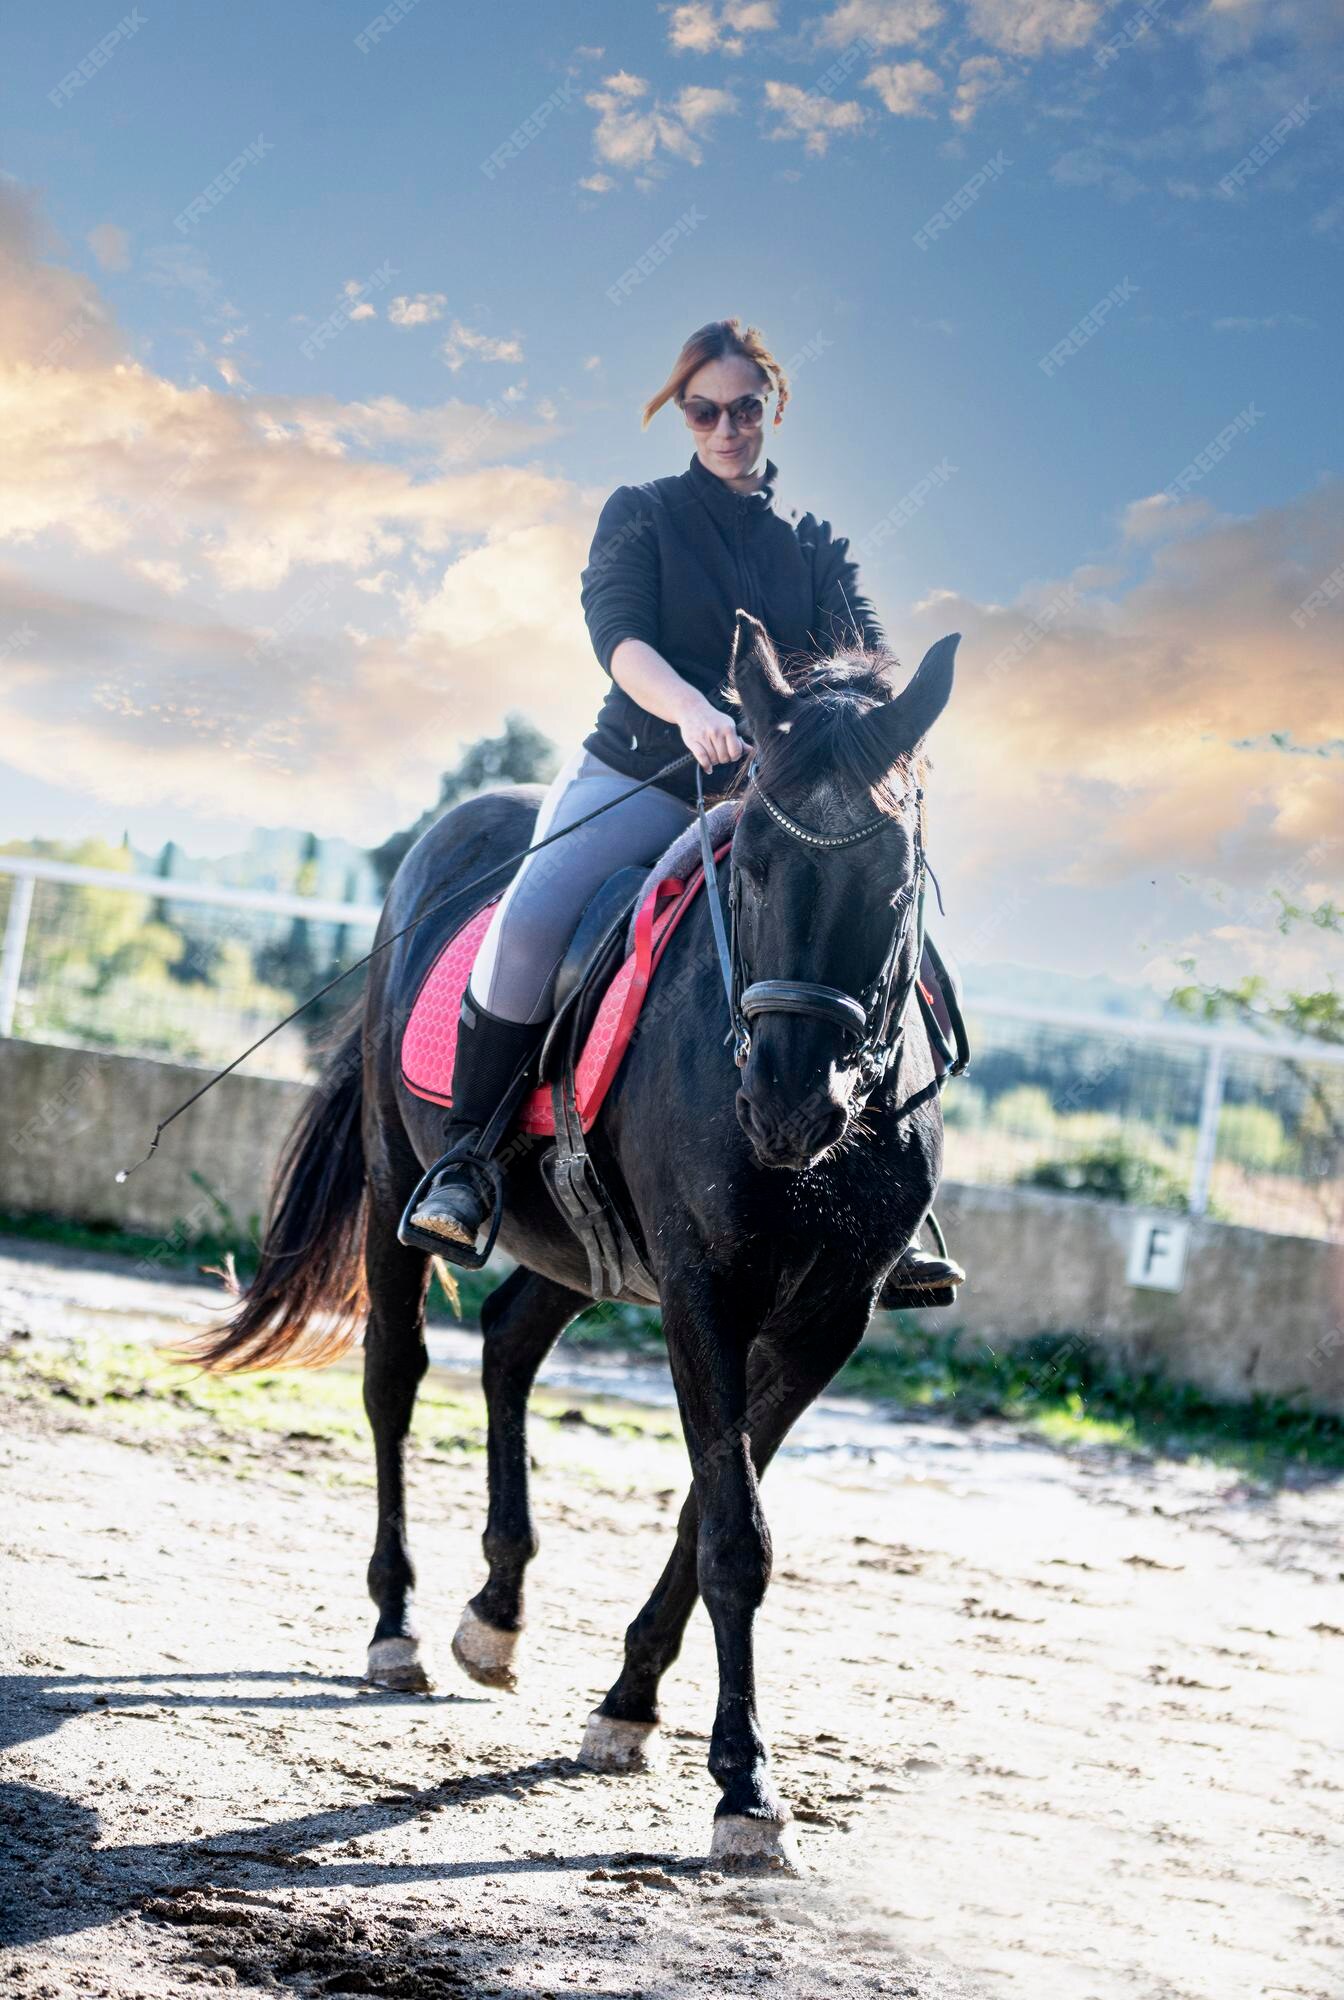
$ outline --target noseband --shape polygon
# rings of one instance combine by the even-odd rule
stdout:
[[[726,937],[714,862],[704,816],[702,770],[697,764],[700,840],[712,922],[727,994],[734,1059],[739,1068],[746,1066],[751,1046],[750,1023],[760,1014],[772,1012],[800,1014],[823,1020],[855,1038],[857,1047],[849,1060],[859,1073],[854,1102],[861,1105],[884,1077],[900,1049],[907,1011],[922,959],[927,865],[923,837],[923,791],[915,788],[915,870],[901,894],[899,915],[880,970],[857,998],[839,988],[811,981],[771,979],[746,982],[738,935],[739,879],[730,851],[729,899],[732,933]],[[857,844],[892,825],[885,814],[852,831],[834,835],[820,834],[792,818],[759,784],[757,758],[752,758],[747,777],[773,821],[792,838],[815,849],[830,850]],[[897,983],[897,971],[913,926],[916,941],[908,973]]]

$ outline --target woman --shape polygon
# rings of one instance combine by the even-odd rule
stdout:
[[[777,428],[790,394],[785,374],[756,329],[732,319],[708,323],[687,339],[664,386],[643,408],[644,427],[664,404],[675,401],[692,433],[696,450],[685,473],[615,490],[601,511],[580,596],[597,659],[612,681],[593,729],[560,770],[541,805],[533,841],[586,816],[689,749],[704,772],[707,802],[730,787],[745,748],[723,703],[737,607],[761,619],[782,654],[885,643],[843,538],[777,495],[778,467],[764,455],[766,410],[772,395]],[[485,934],[464,995],[453,1075],[447,1152],[401,1237],[452,1257],[452,1244],[471,1246],[488,1215],[480,1178],[454,1163],[473,1149],[518,1070],[535,1054],[549,1021],[556,973],[580,912],[607,876],[622,864],[651,863],[695,815],[695,772],[686,765],[520,865]],[[918,1284],[939,1283],[942,1264]]]

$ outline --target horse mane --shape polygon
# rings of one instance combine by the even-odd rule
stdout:
[[[885,647],[853,647],[836,654],[781,657],[780,668],[798,697],[785,728],[771,731],[759,751],[759,779],[772,793],[798,797],[839,780],[844,793],[866,792],[879,813],[899,820],[912,782],[922,782],[928,764],[923,752],[902,754],[893,764],[875,752],[872,736],[862,725],[871,712],[893,700],[903,686],[897,657]],[[736,782],[745,787],[745,764]]]

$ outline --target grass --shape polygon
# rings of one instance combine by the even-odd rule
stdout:
[[[1300,1399],[1257,1397],[1243,1403],[1225,1403],[1155,1372],[1129,1373],[1082,1335],[1048,1335],[1005,1350],[959,1345],[954,1335],[929,1332],[913,1315],[877,1316],[875,1334],[833,1382],[832,1393],[861,1395],[918,1415],[967,1424],[986,1419],[1008,1420],[1059,1446],[1110,1445],[1153,1456],[1206,1459],[1264,1483],[1344,1474],[1344,1419],[1305,1407]],[[356,1377],[348,1366],[317,1375],[285,1373],[207,1380],[160,1360],[163,1380],[136,1393],[165,1398],[180,1412],[210,1415],[227,1430],[338,1427],[342,1435],[365,1435]],[[104,1251],[192,1277],[231,1250],[242,1280],[255,1268],[255,1247],[244,1237],[144,1237],[52,1217],[0,1215],[0,1232],[64,1247]],[[567,1347],[649,1358],[663,1353],[660,1316],[652,1309],[606,1302],[592,1307],[565,1332]],[[417,1430],[438,1423],[440,1435],[474,1449],[484,1436],[478,1400],[469,1413],[429,1379],[417,1407]],[[431,1320],[474,1324],[496,1276],[446,1267],[458,1293],[457,1311],[436,1287],[431,1294]],[[643,1431],[639,1416],[631,1411],[617,1424],[584,1408],[582,1421],[619,1433]],[[115,1384],[98,1393],[90,1387],[105,1363],[89,1355],[78,1364],[87,1393],[117,1399]],[[558,1421],[573,1398],[552,1410],[542,1394],[537,1412]],[[123,1355],[117,1367],[136,1371]]]
[[[1220,1402],[1194,1386],[1172,1382],[1157,1371],[1127,1372],[1095,1344],[1077,1335],[1049,1335],[1003,1350],[959,1346],[955,1335],[930,1333],[901,1315],[892,1345],[865,1345],[837,1378],[833,1389],[894,1402],[907,1409],[965,1424],[991,1417],[1019,1422],[1055,1444],[1107,1444],[1154,1456],[1204,1458],[1266,1483],[1280,1484],[1296,1470],[1317,1476],[1344,1475],[1344,1419],[1305,1407],[1299,1400],[1258,1396],[1241,1403]]]

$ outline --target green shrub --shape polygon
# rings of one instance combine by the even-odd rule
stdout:
[[[1251,1103],[1224,1105],[1220,1113],[1218,1131],[1218,1156],[1254,1171],[1281,1171],[1291,1164],[1295,1150],[1287,1138],[1281,1119],[1268,1107]]]
[[[1060,1120],[1047,1091],[1039,1086],[1020,1085],[1004,1092],[993,1101],[990,1112],[991,1123],[997,1128],[1027,1137],[1048,1137],[1056,1133]]]
[[[1019,1183],[1138,1206],[1178,1209],[1187,1207],[1187,1191],[1183,1180],[1164,1164],[1137,1150],[1119,1137],[1068,1159],[1042,1161],[1019,1177]]]

